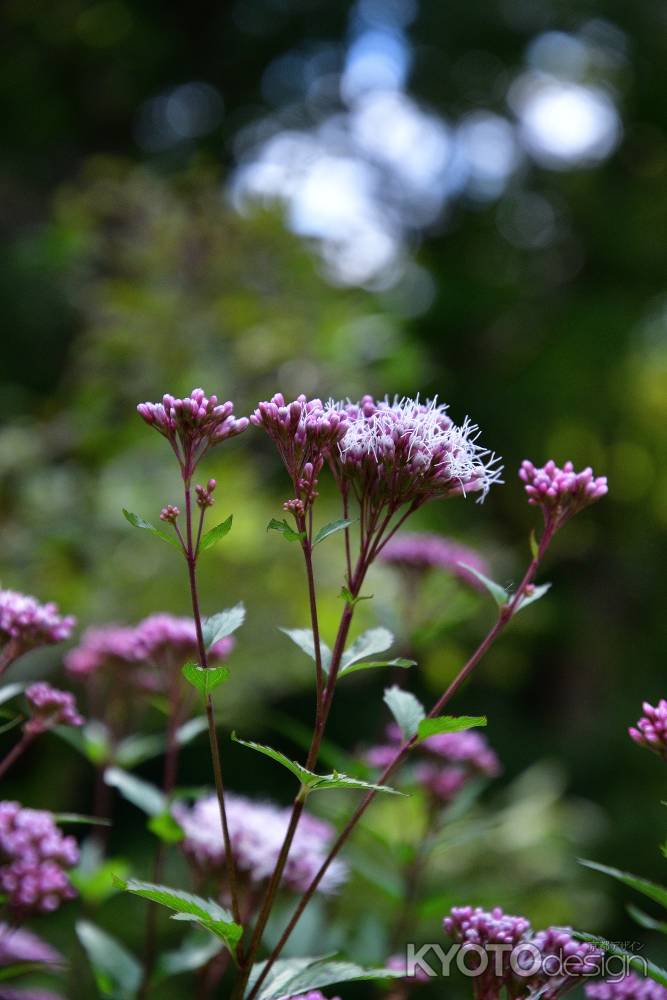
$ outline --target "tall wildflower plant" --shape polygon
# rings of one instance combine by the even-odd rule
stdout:
[[[470,498],[481,502],[502,479],[500,461],[482,445],[479,429],[467,419],[457,425],[438,400],[364,397],[357,402],[275,396],[259,404],[249,418],[234,416],[234,406],[195,388],[189,396],[139,404],[138,414],[170,444],[180,473],[181,497],[161,508],[159,525],[124,510],[128,522],[172,544],[182,557],[192,613],[188,621],[159,613],[135,625],[112,624],[90,628],[66,657],[67,674],[83,686],[92,718],[84,721],[71,694],[38,682],[25,692],[30,714],[21,739],[0,765],[0,774],[14,764],[29,743],[53,728],[85,749],[98,771],[98,787],[117,790],[149,815],[149,827],[159,840],[150,881],[119,877],[116,885],[147,900],[144,953],[139,961],[93,925],[82,921],[78,934],[98,973],[119,981],[117,996],[156,997],[166,971],[198,971],[200,996],[215,996],[225,975],[234,1000],[325,999],[319,990],[352,980],[391,980],[394,997],[405,997],[417,981],[395,955],[377,969],[328,958],[284,958],[284,950],[312,897],[333,893],[349,876],[343,848],[376,796],[398,794],[391,783],[402,765],[428,798],[432,827],[469,781],[498,774],[499,760],[481,735],[470,730],[486,724],[485,717],[445,715],[447,706],[516,614],[546,594],[548,586],[534,581],[553,538],[571,517],[607,493],[606,479],[566,465],[523,463],[520,472],[529,502],[543,513],[540,534],[531,538],[531,559],[512,593],[489,578],[486,562],[460,545],[400,532],[413,513],[429,502]],[[232,530],[232,517],[209,524],[218,484],[198,471],[209,450],[253,427],[268,435],[287,474],[282,512],[267,527],[301,550],[309,621],[302,628],[282,630],[313,662],[314,700],[312,730],[303,761],[294,761],[275,748],[230,735],[237,743],[289,770],[297,782],[293,802],[286,810],[228,790],[213,696],[230,675],[225,662],[246,612],[240,604],[204,618],[198,580],[199,558]],[[431,708],[424,706],[406,687],[389,684],[383,698],[392,717],[384,742],[365,750],[366,764],[378,770],[374,781],[322,769],[320,760],[338,686],[352,671],[389,668],[400,675],[416,663],[403,657],[385,658],[394,640],[386,628],[373,628],[349,640],[368,572],[377,559],[409,574],[438,566],[494,600],[497,612],[493,625]],[[66,872],[77,858],[77,844],[59,833],[52,817],[0,802],[0,878],[15,920],[31,909],[46,913],[75,894]],[[569,978],[541,980],[535,971],[503,970],[476,983],[478,996],[492,1000],[504,990],[517,997],[540,991],[554,998],[565,992],[599,948],[575,941],[563,927],[534,932],[526,919],[464,906],[445,917],[444,930],[455,941],[518,939],[547,957],[566,952],[579,962]],[[54,609],[8,591],[0,595],[0,637],[4,639],[3,668],[32,646],[65,639],[75,624]],[[199,724],[195,705],[203,697],[214,791],[189,800],[177,787],[179,749]],[[325,642],[320,623],[320,590],[314,555],[321,544],[342,546],[341,614],[331,644]],[[159,955],[156,916],[160,905],[206,934],[193,950]],[[150,741],[127,729],[127,715],[116,711],[117,700],[132,703],[132,720],[143,712],[143,697],[160,697],[168,712],[165,737]],[[358,801],[338,827],[313,816],[308,804],[312,794],[346,788]],[[166,853],[178,843],[193,880],[183,889],[161,883]],[[129,773],[132,766],[156,752],[164,754],[163,788],[152,786]],[[339,518],[323,524],[318,517],[319,482],[329,476],[341,502]],[[25,884],[17,851],[24,828],[37,845],[30,856],[39,876]],[[297,896],[291,915],[276,932],[277,898],[287,893]],[[95,819],[109,822],[111,801],[96,799]],[[47,872],[44,839],[54,847]],[[266,945],[267,924],[272,917],[271,948]]]

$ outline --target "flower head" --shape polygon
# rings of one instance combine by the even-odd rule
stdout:
[[[552,459],[541,468],[536,468],[532,462],[525,460],[520,467],[519,476],[524,483],[529,503],[541,507],[546,521],[558,527],[575,514],[608,493],[607,477],[596,477],[589,466],[581,472],[575,472],[573,462],[567,461],[561,469]]]
[[[231,841],[237,867],[253,883],[262,882],[270,876],[277,861],[292,811],[278,808],[272,804],[257,802],[234,793],[226,795],[227,817]],[[221,828],[218,802],[214,795],[197,800],[190,808],[180,805],[175,808],[175,816],[186,833],[182,848],[198,868],[213,875],[222,870],[224,862],[224,843]],[[308,814],[303,814],[296,832],[283,877],[283,885],[295,891],[304,891],[322,864],[335,832],[329,824]],[[334,891],[346,878],[346,866],[340,861],[333,861],[319,885],[320,891],[327,893]]]
[[[84,721],[83,717],[78,713],[75,698],[72,693],[56,689],[46,682],[38,682],[28,687],[25,693],[30,711],[31,717],[24,725],[24,731],[32,735],[37,735],[57,725],[64,725],[76,727],[83,725]]]
[[[652,751],[667,761],[667,700],[661,698],[656,707],[647,702],[643,703],[642,707],[644,714],[638,721],[635,727],[630,727],[628,731],[631,738],[636,744]]]
[[[189,479],[200,459],[209,448],[231,437],[241,433],[248,427],[248,418],[236,418],[233,414],[233,403],[229,401],[220,404],[216,395],[207,397],[203,389],[197,387],[185,398],[176,398],[169,394],[164,395],[161,403],[141,402],[137,407],[140,416],[150,425],[167,438],[179,459],[184,477]]]
[[[441,569],[477,589],[482,589],[482,585],[476,576],[464,567],[469,566],[485,575],[489,575],[490,570],[485,560],[474,550],[462,544],[435,534],[403,532],[393,536],[381,550],[378,560],[397,569],[425,572],[434,569]]]
[[[17,915],[26,916],[32,913],[47,913],[56,910],[62,902],[74,898],[76,894],[66,873],[79,859],[78,847],[74,838],[62,834],[49,812],[22,807],[18,802],[4,801],[0,803],[0,891],[7,895],[9,908]]]
[[[42,963],[46,965],[59,965],[64,964],[64,957],[55,948],[27,929],[15,927],[5,923],[0,923],[0,967],[20,963]]]
[[[585,990],[586,996],[592,1000],[667,1000],[667,988],[648,978],[644,979],[632,972],[620,979],[603,982],[597,982],[587,985]]]
[[[12,644],[16,657],[35,647],[57,643],[69,637],[76,623],[74,616],[61,616],[56,604],[52,602],[41,604],[33,597],[10,590],[0,590],[0,643]]]

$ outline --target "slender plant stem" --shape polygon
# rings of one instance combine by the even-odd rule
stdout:
[[[553,536],[555,526],[547,524],[538,549],[511,600],[502,608],[495,623],[466,663],[428,714],[426,718],[433,718],[437,716],[469,676],[512,618],[527,588],[531,584],[543,556]],[[314,894],[327,870],[378,793],[372,790],[367,793],[334,842],[320,868],[304,893],[278,942],[273,949],[262,972],[246,1000],[254,1000],[274,963],[280,955],[300,918]],[[376,783],[385,784],[418,741],[416,735],[403,743]]]
[[[3,778],[12,765],[17,761],[24,752],[30,745],[35,737],[34,734],[24,732],[20,740],[17,742],[0,763],[0,778]]]
[[[15,640],[10,640],[4,647],[0,655],[0,677],[2,677],[7,670],[20,654],[20,651]]]
[[[219,807],[224,844],[226,865],[234,920],[240,923],[240,911],[237,886],[236,868],[232,850],[225,804],[225,796],[213,701],[211,695],[207,693],[205,702],[211,755],[216,791]],[[199,659],[201,667],[208,668],[208,661],[206,647],[204,640],[197,584],[196,567],[197,558],[193,542],[192,508],[190,482],[185,480],[186,541],[186,558],[190,588],[193,616],[196,633]]]

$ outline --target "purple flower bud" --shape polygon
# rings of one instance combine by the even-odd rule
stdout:
[[[83,725],[84,721],[83,717],[78,713],[75,698],[72,693],[56,689],[46,682],[38,682],[28,687],[25,693],[30,711],[31,717],[24,725],[25,732],[33,735],[37,735],[50,729],[57,725],[66,725],[76,727]]]
[[[178,506],[172,505],[167,505],[160,511],[160,519],[169,523],[176,524],[176,521],[180,514],[180,510]]]
[[[536,468],[532,462],[525,460],[520,467],[519,476],[524,483],[529,503],[541,507],[546,521],[559,527],[572,516],[608,493],[607,477],[595,477],[590,466],[577,474],[574,469],[573,462],[567,461],[561,469],[552,459],[541,468]]]
[[[636,744],[650,750],[667,762],[667,700],[661,698],[655,707],[646,702],[642,706],[644,714],[638,721],[634,727],[630,727],[628,731],[631,738]]]

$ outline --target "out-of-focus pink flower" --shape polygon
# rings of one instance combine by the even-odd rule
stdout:
[[[78,845],[73,837],[63,835],[49,812],[22,807],[18,802],[4,801],[0,803],[0,890],[7,895],[10,909],[22,917],[35,913],[46,913],[54,911],[65,901],[75,897],[76,893],[65,872],[79,861]]]
[[[406,532],[398,534],[389,540],[382,549],[379,556],[380,561],[398,569],[426,571],[439,568],[478,589],[484,588],[476,576],[465,568],[464,564],[485,575],[489,575],[490,571],[488,564],[476,551],[462,544],[435,534]]]
[[[650,750],[660,756],[663,760],[667,760],[667,700],[661,698],[655,707],[645,701],[642,706],[644,714],[638,721],[634,727],[630,727],[628,731],[631,738],[636,744]]]
[[[230,838],[237,868],[253,882],[261,882],[270,877],[277,861],[291,814],[291,809],[281,809],[268,802],[258,802],[229,792],[225,797]],[[221,828],[218,802],[216,796],[206,796],[189,807],[181,805],[175,807],[174,814],[185,832],[185,838],[182,845],[186,853],[199,868],[212,874],[222,870],[224,861],[224,845]],[[304,891],[322,864],[335,834],[335,829],[326,822],[306,813],[301,817],[284,871],[283,884],[294,891]],[[331,893],[345,880],[347,869],[343,862],[336,860],[329,867],[319,886],[319,891]]]
[[[57,643],[69,637],[77,620],[72,615],[62,616],[54,602],[40,604],[34,597],[11,590],[0,590],[0,644],[12,644],[15,657],[35,647]]]
[[[585,987],[586,996],[592,1000],[667,1000],[667,988],[648,978],[642,978],[634,973],[630,973],[621,979],[609,981],[591,983]]]
[[[0,967],[20,963],[42,963],[46,965],[63,965],[65,960],[64,956],[48,943],[27,929],[16,927],[6,923],[0,923]]]
[[[83,725],[85,719],[78,713],[74,694],[54,688],[46,682],[37,682],[26,689],[25,695],[30,709],[31,717],[24,725],[24,731],[32,735],[36,735],[52,728],[57,725],[64,725],[76,727]]]

